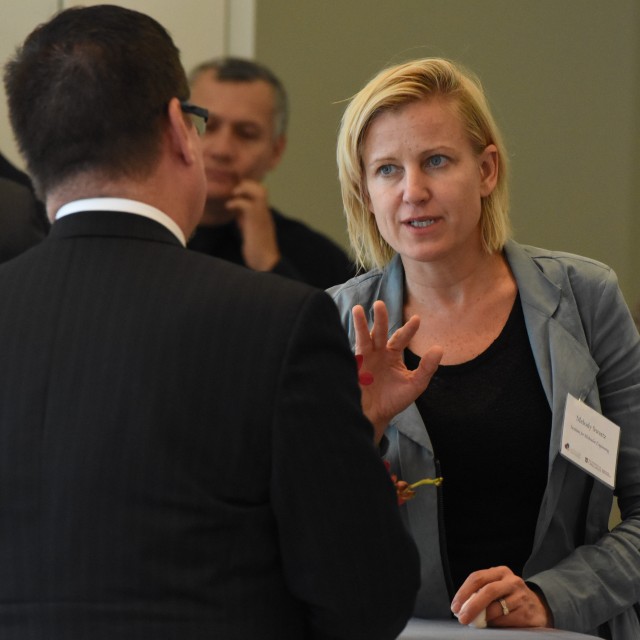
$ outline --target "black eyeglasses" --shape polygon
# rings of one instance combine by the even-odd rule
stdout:
[[[199,136],[203,136],[206,131],[206,126],[209,114],[207,109],[194,105],[186,101],[181,101],[180,105],[183,112],[189,115],[196,129]]]

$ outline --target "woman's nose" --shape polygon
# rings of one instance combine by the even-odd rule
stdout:
[[[409,168],[405,169],[403,199],[406,203],[414,205],[425,201],[430,198],[430,188],[428,176],[422,171],[418,169]]]

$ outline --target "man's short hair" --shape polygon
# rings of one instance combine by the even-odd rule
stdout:
[[[287,128],[289,115],[288,97],[284,86],[277,76],[267,67],[254,61],[236,57],[220,57],[203,62],[193,69],[189,75],[189,81],[191,85],[199,75],[205,72],[213,71],[218,81],[225,82],[251,82],[260,80],[266,82],[274,89],[274,131],[276,137],[285,134]]]
[[[34,30],[5,67],[4,81],[8,99],[10,119],[19,146],[39,194],[43,195],[64,181],[84,171],[98,171],[107,179],[148,175],[157,162],[163,124],[166,120],[168,102],[173,98],[188,100],[189,89],[178,51],[167,31],[156,21],[143,13],[111,5],[68,8]]]

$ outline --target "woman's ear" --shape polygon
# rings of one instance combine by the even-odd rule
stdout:
[[[491,194],[497,183],[499,172],[499,159],[497,147],[493,144],[488,144],[479,156],[479,166],[481,179],[480,188],[481,196],[485,197]]]

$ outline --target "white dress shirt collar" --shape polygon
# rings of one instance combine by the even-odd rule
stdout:
[[[77,200],[67,203],[60,208],[57,212],[55,218],[57,220],[65,216],[80,212],[93,211],[114,211],[127,213],[135,215],[140,215],[151,219],[161,224],[174,234],[183,246],[186,246],[186,239],[181,229],[172,218],[158,209],[150,205],[138,201],[122,198],[102,197]]]

